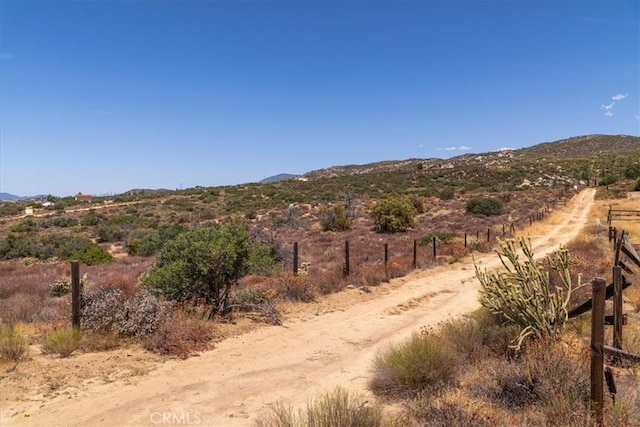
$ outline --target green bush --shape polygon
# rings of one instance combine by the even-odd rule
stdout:
[[[112,262],[114,258],[108,251],[95,243],[91,242],[73,253],[71,257],[84,263],[89,266],[98,264],[102,264]]]
[[[453,241],[459,234],[452,232],[440,231],[442,232],[437,232],[431,233],[422,237],[419,242],[420,246],[428,245],[433,243],[433,238],[436,237],[436,244],[438,248],[449,243]]]
[[[27,218],[16,224],[10,227],[10,231],[16,233],[24,233],[36,231],[38,230],[38,226],[36,222],[31,218]]]
[[[45,339],[42,349],[43,353],[55,353],[62,357],[68,357],[75,351],[80,348],[80,343],[82,338],[82,334],[78,329],[71,327],[65,327],[57,330],[49,334]]]
[[[374,361],[374,373],[369,385],[373,392],[377,394],[395,397],[415,396],[421,392],[437,389],[453,381],[458,370],[458,360],[450,354],[445,342],[440,337],[427,333],[414,333],[409,339],[399,344],[393,345],[384,352],[378,354]]]
[[[11,362],[20,362],[28,357],[29,350],[27,342],[22,335],[18,332],[13,324],[0,324],[0,360]]]
[[[332,208],[324,210],[323,217],[321,222],[322,230],[325,231],[346,231],[351,229],[352,223],[350,219],[346,216],[344,207],[341,205],[337,205]]]
[[[633,187],[633,191],[640,191],[640,179],[638,179],[635,184],[634,189]]]
[[[169,300],[188,301],[201,301],[211,306],[211,315],[219,313],[228,313],[229,296],[230,289],[247,271],[250,252],[249,234],[247,225],[238,221],[233,221],[222,225],[201,226],[191,231],[184,232],[166,244],[158,256],[156,263],[142,280],[143,284],[150,289],[156,289]]]
[[[382,410],[376,406],[372,406],[361,396],[355,395],[340,387],[336,387],[332,392],[324,394],[307,405],[306,410],[299,410],[295,412],[291,407],[280,405],[271,406],[272,413],[266,419],[258,421],[257,425],[263,427],[375,427],[383,425]]]
[[[403,198],[391,198],[380,201],[373,206],[371,210],[371,216],[374,222],[374,228],[376,232],[383,233],[392,233],[405,231],[416,226],[416,218],[417,212],[415,208],[410,202]]]
[[[466,212],[473,214],[479,214],[487,216],[493,216],[502,214],[504,210],[503,202],[499,199],[486,197],[477,197],[469,199],[466,205]]]
[[[605,186],[613,184],[617,182],[618,181],[617,177],[610,175],[609,175],[600,180],[598,183],[599,186]]]

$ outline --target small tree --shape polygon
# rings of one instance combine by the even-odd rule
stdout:
[[[350,230],[352,226],[351,220],[347,217],[345,213],[345,209],[341,205],[337,205],[332,208],[326,209],[324,212],[323,217],[321,223],[323,231],[343,231]]]
[[[480,295],[480,303],[494,314],[519,327],[520,332],[514,343],[514,348],[519,349],[526,338],[531,336],[539,338],[555,335],[564,325],[568,319],[568,306],[573,292],[583,286],[579,275],[577,285],[573,285],[568,266],[568,250],[563,246],[555,253],[555,257],[548,257],[550,267],[557,273],[562,284],[552,289],[548,273],[540,262],[534,259],[530,240],[521,237],[518,242],[525,258],[524,262],[520,260],[515,240],[499,241],[499,247],[496,251],[506,271],[488,273],[475,265],[476,275],[481,284]]]
[[[371,216],[374,222],[374,228],[376,232],[385,233],[390,233],[401,232],[416,226],[416,218],[417,213],[416,209],[411,202],[403,198],[390,198],[376,203],[371,210]]]
[[[164,246],[159,255],[156,263],[142,280],[146,287],[159,290],[167,299],[183,301],[203,302],[211,306],[211,315],[229,313],[229,289],[245,274],[250,253],[249,228],[239,220],[218,226],[203,226],[180,234]]]

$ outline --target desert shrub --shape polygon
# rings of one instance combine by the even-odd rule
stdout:
[[[271,414],[264,419],[258,421],[257,425],[263,427],[374,427],[383,425],[382,409],[377,406],[370,405],[364,397],[349,392],[341,387],[336,387],[333,391],[323,394],[308,404],[305,410],[294,411],[292,407],[275,404],[271,408]]]
[[[101,243],[112,242],[116,242],[123,241],[127,235],[127,231],[120,225],[105,224],[98,226],[96,231],[97,237],[97,241]]]
[[[321,223],[322,231],[346,231],[352,229],[352,222],[346,215],[344,207],[341,205],[337,205],[323,211]]]
[[[415,211],[419,214],[425,213],[424,199],[416,195],[411,195],[409,196],[408,197],[408,202],[414,207]]]
[[[114,288],[100,288],[83,293],[81,304],[81,324],[83,328],[96,333],[105,333],[115,331],[115,326],[123,311],[126,297],[122,290]]]
[[[236,221],[217,226],[201,226],[192,231],[182,233],[165,245],[158,257],[156,263],[142,279],[143,284],[150,289],[157,289],[166,299],[180,301],[202,301],[211,307],[211,315],[229,313],[229,291],[247,271],[250,249],[249,234],[246,224]]]
[[[80,224],[83,226],[95,226],[99,224],[104,218],[102,215],[99,215],[92,211],[89,212],[89,213],[83,216],[80,220]]]
[[[57,297],[69,294],[71,291],[71,277],[62,277],[49,285],[49,295],[52,297]],[[80,279],[80,284],[83,289],[88,281],[86,272]]]
[[[502,214],[504,211],[504,204],[500,199],[487,197],[476,197],[468,200],[466,204],[466,213],[485,215],[486,216],[493,216]]]
[[[142,341],[143,347],[149,351],[159,354],[173,356],[185,359],[195,352],[206,350],[210,347],[210,342],[213,337],[213,333],[209,322],[188,316],[183,312],[176,308],[165,310],[158,327],[153,333],[146,336]]]
[[[281,271],[282,267],[280,263],[282,257],[280,244],[276,241],[264,242],[258,238],[252,238],[249,242],[249,251],[246,266],[246,273],[251,274],[265,276],[269,276]]]
[[[598,185],[601,186],[605,186],[610,185],[616,183],[618,179],[614,176],[613,175],[609,175],[607,176],[606,176],[598,182]]]
[[[378,354],[374,361],[373,376],[368,385],[374,393],[381,395],[400,397],[415,395],[420,392],[435,390],[453,381],[458,369],[458,361],[450,355],[445,342],[437,336],[429,333],[414,333],[411,337],[403,342],[391,346],[385,351]]]
[[[452,187],[445,187],[439,191],[437,197],[441,200],[452,200],[455,196],[455,189]]]
[[[51,227],[65,228],[72,227],[78,225],[78,221],[74,218],[67,217],[61,216],[55,216],[53,217],[47,218],[40,223],[40,228],[53,228]]]
[[[316,296],[315,292],[315,288],[308,276],[297,276],[290,273],[285,273],[273,279],[274,280],[273,287],[278,298],[285,301],[294,301],[309,302],[314,301]]]
[[[533,404],[541,405],[551,412],[555,409],[557,415],[561,412],[566,412],[567,408],[588,407],[590,395],[590,371],[588,359],[580,356],[581,350],[569,347],[565,342],[555,340],[544,340],[527,344],[521,357],[510,361],[505,361],[505,365],[497,366],[495,373],[495,378],[498,385],[496,400],[510,408],[520,407]],[[553,421],[563,425],[565,423],[552,416],[549,421]]]
[[[633,188],[633,191],[640,191],[640,179],[638,179],[635,184]]]
[[[122,337],[141,337],[153,333],[158,327],[161,321],[162,307],[158,299],[145,290],[139,292],[129,299],[122,290],[117,288],[100,288],[87,292],[83,297],[81,315],[82,327],[94,333],[115,333]]]
[[[434,232],[426,235],[421,238],[418,243],[422,246],[428,245],[433,243],[433,238],[436,237],[436,246],[439,248],[449,243],[459,236],[454,232],[438,231],[440,232]]]
[[[173,224],[169,225],[160,225],[157,230],[142,230],[133,232],[125,241],[124,247],[129,255],[146,256],[151,256],[157,254],[167,242],[186,230],[185,226],[178,224]]]
[[[418,397],[410,400],[405,403],[405,407],[411,422],[406,425],[441,427],[456,426],[491,427],[502,424],[497,421],[481,413],[478,409],[464,403],[446,398],[434,399],[429,394],[421,393]]]
[[[10,323],[11,324],[0,324],[0,360],[11,362],[19,362],[27,358],[29,353],[29,348],[25,339],[16,328],[14,324]]]
[[[57,329],[46,336],[45,341],[42,347],[42,351],[49,354],[54,353],[58,354],[61,357],[67,357],[80,348],[80,346],[82,335],[79,329],[71,327],[67,327],[65,328]]]
[[[513,352],[508,346],[518,333],[517,327],[502,324],[486,308],[481,308],[470,315],[460,318],[446,320],[439,325],[439,333],[452,349],[461,359],[475,362],[489,356],[503,356]]]
[[[114,260],[113,256],[105,249],[96,243],[91,242],[86,245],[72,254],[71,258],[78,260],[89,266],[91,265],[108,263]]]
[[[413,205],[403,198],[390,198],[377,202],[371,209],[371,214],[374,224],[374,231],[381,233],[392,233],[405,231],[416,226],[416,218],[417,211]]]
[[[104,332],[94,332],[88,331],[83,334],[83,339],[80,347],[85,351],[90,352],[99,352],[111,350],[119,347],[122,341],[118,334],[112,331]]]
[[[556,335],[563,327],[568,319],[568,307],[573,293],[582,287],[579,275],[577,285],[573,285],[569,269],[568,252],[563,245],[553,256],[546,259],[549,265],[557,274],[561,282],[554,290],[550,285],[548,275],[540,261],[534,259],[530,241],[521,237],[518,242],[526,260],[521,261],[517,249],[515,240],[499,241],[499,247],[496,251],[506,270],[492,273],[483,272],[476,264],[476,276],[480,282],[480,303],[494,314],[519,327],[520,332],[513,345],[516,349],[520,347],[525,339],[531,336],[538,338]]]
[[[38,230],[38,226],[36,222],[35,222],[33,218],[26,218],[20,222],[10,227],[10,231],[16,233],[24,233],[36,231]]]
[[[144,289],[131,298],[125,300],[122,308],[122,312],[118,314],[116,318],[115,329],[118,335],[124,337],[140,337],[148,335],[154,332],[160,324],[162,312],[162,306],[158,298],[154,296]]]

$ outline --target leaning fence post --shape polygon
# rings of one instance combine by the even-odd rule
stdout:
[[[599,426],[603,426],[603,413],[604,397],[603,393],[604,381],[604,330],[605,296],[606,283],[604,279],[595,277],[592,281],[592,299],[593,303],[592,310],[591,341],[591,402],[592,408]]]
[[[623,312],[622,308],[623,302],[623,293],[621,276],[622,272],[622,268],[618,265],[613,267],[613,282],[614,286],[613,309],[614,320],[613,341],[613,348],[622,349],[622,340]],[[616,356],[616,361],[618,360]]]
[[[298,242],[294,242],[293,247],[293,273],[294,275],[298,275]]]
[[[71,280],[72,302],[72,326],[75,328],[80,328],[80,295],[81,291],[80,286],[80,277],[79,266],[80,262],[74,259],[71,263]]]

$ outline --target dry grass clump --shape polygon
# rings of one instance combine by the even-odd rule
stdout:
[[[264,419],[258,421],[257,425],[261,427],[376,427],[385,425],[380,407],[369,404],[362,396],[354,394],[340,387],[336,387],[333,391],[324,394],[307,404],[307,408],[296,411],[292,407],[279,404],[271,406],[271,413]]]
[[[64,327],[56,330],[50,333],[45,339],[42,349],[43,353],[51,354],[55,353],[62,357],[69,357],[74,352],[79,349],[81,345],[82,335],[79,329],[71,327]]]
[[[159,326],[153,333],[144,337],[142,341],[143,347],[149,351],[159,354],[173,356],[183,359],[188,358],[192,353],[202,351],[210,348],[213,337],[213,331],[210,322],[187,315],[185,310],[174,307],[164,310]]]
[[[477,362],[488,357],[499,357],[512,356],[515,352],[510,346],[511,341],[518,335],[518,327],[501,324],[496,316],[492,315],[486,308],[480,308],[469,315],[460,318],[447,320],[439,324],[439,333],[461,360],[471,363]]]
[[[7,324],[0,324],[0,360],[7,362],[19,362],[28,358],[29,352],[28,344],[25,338],[17,329],[13,323]]]
[[[373,376],[368,386],[375,394],[388,397],[410,397],[422,392],[437,390],[453,382],[459,368],[459,363],[455,353],[451,352],[447,342],[437,335],[427,332],[415,333],[408,339],[403,342],[393,345],[377,355],[373,363]]]

